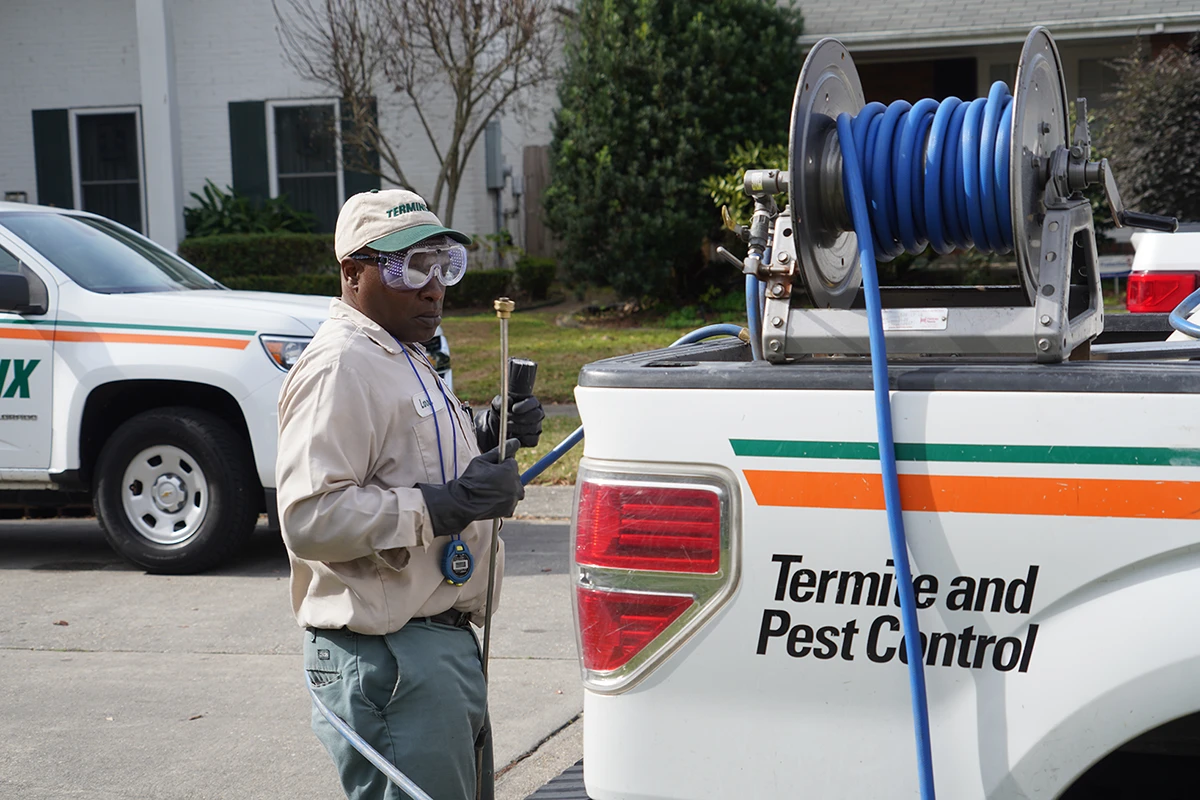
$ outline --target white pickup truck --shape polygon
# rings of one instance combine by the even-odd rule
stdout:
[[[90,499],[110,544],[129,561],[150,571],[183,573],[204,570],[229,559],[249,537],[261,512],[273,517],[278,393],[283,377],[328,313],[328,298],[229,290],[174,254],[116,223],[89,213],[0,202],[0,505],[21,507],[54,506]],[[448,370],[448,350],[439,331],[443,368]]]
[[[576,397],[587,435],[575,519],[576,604],[585,681],[584,775],[594,800],[699,800],[703,798],[893,798],[917,796],[910,705],[893,561],[884,517],[869,366],[828,360],[779,366],[751,360],[749,344],[729,340],[593,363],[582,371]],[[1200,579],[1200,363],[1088,361],[1047,366],[1008,363],[896,364],[891,367],[897,454],[925,655],[934,766],[940,796],[948,798],[1098,798],[1097,785],[1133,791],[1111,797],[1191,798],[1200,748],[1200,629]]]
[[[575,395],[587,435],[573,522],[574,607],[584,684],[584,783],[593,800],[932,798],[991,800],[1196,797],[1200,749],[1200,457],[1200,341],[1167,341],[1166,315],[1104,316],[1090,206],[1078,191],[1089,182],[1112,180],[1107,162],[1091,162],[1085,123],[1068,139],[1065,88],[1055,45],[1040,27],[1025,43],[1013,96],[999,83],[967,113],[985,135],[964,137],[962,148],[998,145],[1000,170],[921,150],[946,141],[938,103],[866,108],[850,54],[840,42],[825,39],[811,50],[796,87],[788,170],[748,170],[744,189],[755,201],[746,259],[727,259],[748,276],[748,342],[730,339],[599,361],[583,368]],[[939,164],[968,186],[965,203],[988,202],[975,177],[1000,184],[999,243],[1015,252],[1020,286],[995,287],[874,287],[874,235],[892,248],[885,212],[912,217],[911,186],[925,184],[923,227],[954,213],[954,196],[937,197]],[[876,139],[873,162],[861,166],[857,122],[874,114],[888,126]],[[1170,231],[1175,221],[1125,212],[1115,187],[1108,186],[1117,220]],[[866,172],[872,174],[872,218],[862,197]]]

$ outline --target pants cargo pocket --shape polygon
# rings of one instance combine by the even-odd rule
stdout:
[[[333,671],[306,669],[309,684],[314,688],[322,688],[332,684],[341,680],[341,673]]]

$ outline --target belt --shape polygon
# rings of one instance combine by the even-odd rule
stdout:
[[[460,628],[468,628],[470,624],[470,613],[465,611],[449,610],[444,612],[426,617],[416,617],[412,618],[411,622],[430,622]]]

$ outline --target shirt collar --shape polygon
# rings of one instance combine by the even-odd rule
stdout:
[[[334,297],[330,302],[330,319],[343,319],[355,325],[372,341],[390,354],[395,355],[403,351],[395,338],[372,319],[339,298]],[[404,343],[411,347],[418,348],[418,352],[425,353],[424,349],[420,342]]]

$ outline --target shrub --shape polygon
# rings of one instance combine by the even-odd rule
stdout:
[[[245,196],[227,186],[225,191],[220,190],[211,180],[207,180],[202,195],[193,192],[189,194],[198,205],[184,209],[185,230],[188,237],[197,237],[241,233],[262,233],[274,231],[289,231],[299,233],[310,233],[316,229],[317,220],[312,214],[296,210],[290,206],[285,195],[268,199],[257,207]]]
[[[778,7],[770,0],[579,0],[575,36],[567,51],[551,150],[552,181],[545,194],[546,219],[563,243],[563,261],[573,279],[609,285],[625,297],[695,298],[711,283],[701,246],[721,225],[702,186],[704,179],[719,172],[733,145],[766,136],[768,145],[786,141],[797,67],[802,63],[800,12],[789,6]]]
[[[550,287],[556,277],[557,263],[555,259],[524,256],[516,262],[516,279],[517,287],[532,300],[543,300],[547,298]]]
[[[703,182],[703,188],[710,196],[717,209],[727,206],[734,222],[748,226],[753,212],[753,201],[743,190],[743,175],[750,168],[786,170],[788,162],[787,143],[766,146],[760,141],[736,145],[724,161],[725,172],[707,177]],[[775,198],[781,208],[787,204],[785,194]]]
[[[305,234],[277,232],[256,234],[234,234],[185,239],[178,247],[179,255],[218,280],[228,283],[227,279],[245,276],[285,276],[315,273],[336,274],[338,268],[333,248],[333,236],[329,234]]]
[[[468,267],[474,270],[513,269],[517,260],[522,254],[522,249],[514,243],[510,232],[505,228],[497,232],[485,234],[472,234],[472,244],[468,246]]]
[[[1116,62],[1120,80],[1109,106],[1097,115],[1104,126],[1098,138],[1112,160],[1125,204],[1143,212],[1173,215],[1183,219],[1200,219],[1200,112],[1200,37],[1193,37],[1187,50],[1167,46],[1157,57],[1148,60],[1139,54]]]
[[[232,277],[224,281],[225,285],[232,289],[242,290],[274,292],[332,297],[341,295],[340,274],[305,274],[303,275],[252,275]]]
[[[493,269],[491,270],[468,270],[461,282],[449,288],[446,293],[444,303],[445,308],[459,309],[464,308],[491,308],[494,300],[510,293],[514,274],[513,270],[503,269]]]

